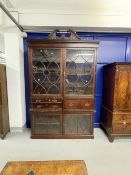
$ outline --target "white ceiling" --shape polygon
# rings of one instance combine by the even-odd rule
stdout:
[[[96,13],[100,13],[106,14],[110,13],[118,15],[117,14],[127,15],[125,14],[131,15],[131,0],[4,0],[2,1],[6,2],[7,6],[12,9],[12,7],[20,13],[60,13],[77,14]]]
[[[54,28],[63,28],[68,27],[76,30],[91,31],[110,31],[110,32],[114,31],[119,32],[119,31],[130,32],[131,30],[131,0],[0,0],[4,2],[10,11],[16,12],[18,16],[18,20],[19,24],[23,26],[25,30],[41,31]]]

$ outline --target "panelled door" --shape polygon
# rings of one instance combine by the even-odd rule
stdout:
[[[94,89],[93,85],[94,77],[93,77],[95,58],[95,50],[89,49],[80,48],[78,49],[75,48],[71,49],[66,49],[65,64],[65,90],[64,92],[65,96],[82,96],[93,95],[94,93]]]
[[[116,71],[116,79],[117,81],[115,89],[116,87],[116,93],[115,106],[115,110],[123,112],[130,112],[131,110],[131,67],[126,65],[127,66],[122,65],[118,65],[120,66],[117,66]]]
[[[43,48],[45,49],[40,48],[40,49],[35,48],[33,49],[32,50],[32,64],[29,64],[33,66],[30,68],[32,72],[31,82],[32,82],[31,86],[31,91],[33,95],[37,94],[44,95],[60,95],[62,94],[62,90],[61,75],[62,75],[61,70],[61,49],[50,49]]]

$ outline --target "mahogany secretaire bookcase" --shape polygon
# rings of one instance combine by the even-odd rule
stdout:
[[[32,40],[29,41],[29,59],[30,81],[30,102],[31,124],[31,138],[93,138],[93,127],[95,107],[95,88],[96,66],[96,60],[98,44],[98,41],[94,41],[80,40],[78,36],[72,31],[57,36],[58,32],[54,31],[49,37],[48,39]]]

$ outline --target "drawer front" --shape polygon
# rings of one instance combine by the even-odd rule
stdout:
[[[86,109],[84,110],[94,109],[94,100],[93,99],[89,99],[85,100],[86,99],[82,100],[74,99],[72,100],[65,100],[64,103],[64,109]]]
[[[31,102],[31,108],[40,109],[46,109],[44,108],[53,109],[57,109],[62,108],[62,104],[60,103],[34,103],[32,104]]]
[[[113,115],[113,123],[122,123],[120,124],[124,123],[122,124],[127,123],[131,123],[131,114],[121,114],[117,115]]]
[[[34,97],[32,99],[31,97],[31,102],[34,103],[62,103],[62,98],[52,98],[54,97],[51,98],[47,97],[39,98],[35,97],[37,98]]]
[[[113,133],[116,134],[131,134],[131,123],[121,123],[123,124],[119,123],[118,124],[114,124],[113,127]]]

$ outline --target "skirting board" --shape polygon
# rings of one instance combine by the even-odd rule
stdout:
[[[10,130],[11,133],[16,132],[21,132],[21,133],[26,129],[26,125],[24,123],[23,127],[11,127]]]

